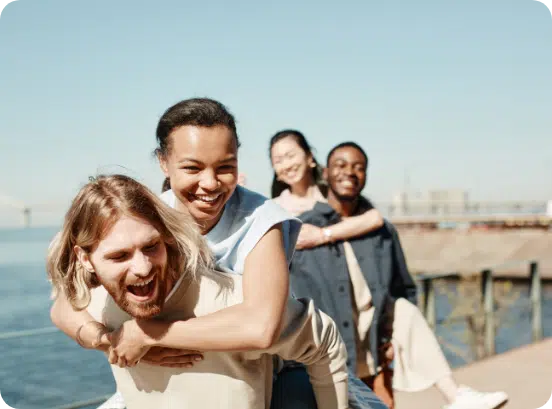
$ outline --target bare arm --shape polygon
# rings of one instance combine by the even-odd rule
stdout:
[[[289,274],[283,243],[282,226],[276,225],[266,233],[246,258],[243,276],[243,302],[208,315],[171,323],[161,323],[152,320],[138,323],[146,337],[146,344],[173,348],[182,348],[206,351],[239,351],[269,348],[278,338],[288,296]]]
[[[82,326],[79,336],[83,346],[88,349],[94,349],[108,352],[111,344],[106,334],[108,330],[100,325],[90,313],[85,310],[81,311],[74,310],[65,296],[61,293],[54,303],[51,309],[51,317],[53,324],[67,335],[76,341],[78,328]],[[147,353],[143,356],[143,360],[153,365],[172,367],[191,367],[193,362],[202,359],[202,355],[197,351],[182,349],[174,349],[154,347],[148,349]],[[117,363],[117,359],[113,358],[111,363]],[[97,323],[94,325],[90,324],[93,322]]]
[[[297,300],[289,298],[281,337],[270,349],[246,352],[248,359],[257,359],[264,353],[275,355],[287,360],[291,360],[305,364],[315,395],[319,409],[341,409],[348,408],[348,379],[346,363],[347,355],[346,347],[333,320],[328,316],[315,308],[312,300],[304,299]]]
[[[54,302],[51,308],[50,315],[53,324],[71,338],[76,341],[78,330],[82,327],[79,335],[83,346],[89,349],[94,349],[105,350],[107,345],[104,338],[103,342],[98,342],[102,331],[100,325],[86,325],[87,323],[95,321],[94,317],[85,310],[81,311],[75,311],[64,294],[61,292]]]
[[[346,240],[364,235],[383,226],[384,222],[383,217],[377,209],[372,209],[360,215],[347,218],[336,224],[326,228],[331,232],[331,238],[324,235],[323,229],[319,227],[307,224],[303,224],[297,244],[297,249],[302,249],[311,248],[326,244],[332,241]]]
[[[384,222],[383,217],[377,209],[372,209],[360,215],[347,218],[336,224],[330,227],[332,238],[334,240],[345,240],[364,235],[383,226]]]
[[[118,356],[122,356],[129,362],[134,362],[143,355],[144,347],[158,346],[198,351],[231,351],[261,349],[270,347],[278,337],[288,295],[289,273],[284,249],[281,226],[277,225],[267,232],[246,258],[243,279],[243,302],[208,315],[183,321],[167,322],[152,320],[129,321],[122,326],[127,328],[111,338],[101,337],[104,344],[113,343],[114,351]],[[87,311],[76,312],[65,298],[60,297],[52,307],[51,316],[54,324],[75,340],[78,327],[94,319]],[[86,325],[81,332],[81,338],[91,349],[98,333],[92,325]],[[121,339],[125,340],[125,345],[118,345]]]

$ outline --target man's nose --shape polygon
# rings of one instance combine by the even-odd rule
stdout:
[[[132,273],[137,276],[144,277],[148,276],[152,269],[152,264],[150,260],[147,256],[140,252],[139,252],[133,257],[132,268]]]
[[[345,166],[344,169],[344,173],[347,175],[352,175],[354,174],[354,170],[352,166]]]

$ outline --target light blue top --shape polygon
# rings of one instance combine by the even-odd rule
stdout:
[[[217,265],[222,271],[233,274],[243,274],[245,259],[250,252],[269,229],[278,223],[282,223],[285,253],[289,264],[293,256],[297,239],[301,225],[300,220],[294,217],[274,202],[259,194],[238,185],[236,189],[225,205],[221,219],[206,236],[209,245],[214,254]],[[175,208],[177,199],[171,189],[161,195],[162,200],[171,207]],[[259,266],[261,269],[266,266]]]

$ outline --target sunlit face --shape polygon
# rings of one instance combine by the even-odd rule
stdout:
[[[357,149],[353,147],[344,147],[336,150],[331,156],[326,171],[326,178],[328,182],[330,190],[339,200],[353,200],[358,198],[366,182],[366,173],[367,163],[362,153]]]
[[[176,129],[170,134],[171,142],[171,147],[166,157],[161,159],[161,166],[166,176],[170,178],[171,187],[179,202],[176,207],[184,206],[199,225],[205,235],[220,219],[224,206],[236,188],[238,171],[237,160],[237,146],[236,139],[231,130],[224,126],[206,127],[199,127],[186,125]]]
[[[295,185],[311,181],[311,171],[314,164],[312,155],[307,155],[292,136],[281,139],[271,147],[271,159],[273,168],[279,181],[283,182],[292,187]]]
[[[79,258],[84,266],[94,271],[99,281],[106,289],[118,305],[131,316],[138,318],[150,318],[160,313],[171,284],[167,284],[167,253],[165,244],[158,230],[145,220],[132,217],[122,216],[113,226],[109,232],[98,244],[89,255],[81,252]]]

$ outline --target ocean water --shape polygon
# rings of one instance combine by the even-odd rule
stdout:
[[[56,232],[57,228],[32,228],[26,229],[0,230],[0,354],[3,358],[0,362],[0,392],[5,402],[17,409],[55,409],[71,403],[85,401],[108,395],[115,391],[115,384],[105,356],[101,352],[84,350],[60,332],[15,338],[1,339],[1,333],[52,327],[49,317],[50,301],[50,285],[46,276],[44,259],[49,242]],[[527,284],[517,284],[516,289],[521,296],[508,311],[508,324],[498,329],[496,345],[499,353],[531,342],[530,310],[526,306],[529,289]],[[452,325],[438,325],[436,330],[451,366],[456,367],[470,361],[469,347],[461,341],[459,336],[465,329],[465,324],[460,321]],[[544,333],[546,337],[552,336],[552,286],[545,285],[543,289],[543,307]],[[446,293],[441,293],[437,300],[437,320],[446,319],[453,307]],[[93,408],[99,405],[92,405],[87,408]]]
[[[115,384],[108,364],[103,354],[96,351],[84,350],[62,333],[57,332],[48,334],[6,339],[0,339],[0,354],[3,358],[0,363],[0,393],[7,404],[16,409],[37,409],[56,408],[73,402],[84,401],[111,394],[115,391]],[[15,331],[28,330],[53,326],[49,317],[50,301],[50,285],[47,279],[44,260],[49,242],[58,229],[52,228],[39,228],[35,229],[0,230],[0,334]]]

